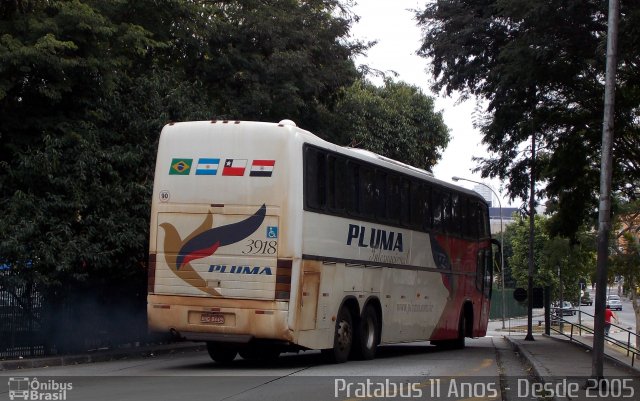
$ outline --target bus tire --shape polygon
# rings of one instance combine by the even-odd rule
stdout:
[[[238,352],[236,348],[230,344],[227,344],[215,342],[207,342],[207,350],[211,359],[220,364],[228,364],[232,362],[235,358]]]
[[[374,358],[376,353],[379,342],[380,325],[378,315],[374,307],[368,304],[363,311],[359,326],[355,337],[356,341],[354,352],[359,359],[370,360]]]
[[[322,351],[323,355],[332,363],[343,363],[347,361],[352,348],[354,335],[353,330],[353,320],[350,311],[344,305],[340,310],[337,316],[334,332],[334,341],[333,348]]]
[[[460,317],[460,319],[458,331],[458,336],[452,343],[452,349],[463,349],[465,348],[466,326],[467,323],[464,314]]]

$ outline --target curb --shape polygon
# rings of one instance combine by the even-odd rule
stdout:
[[[538,364],[530,353],[522,346],[514,341],[508,336],[504,336],[505,340],[526,360],[536,378],[543,384],[548,383],[540,369],[540,364]],[[604,353],[604,358],[607,362],[616,365],[617,367],[625,369],[637,375],[640,371],[639,369]],[[573,341],[554,337],[549,335],[543,334],[543,336],[552,340],[562,342],[566,344],[574,344],[570,346],[578,346],[591,352],[593,347]],[[557,401],[555,394],[549,398],[554,401]]]
[[[536,377],[540,382],[545,383],[544,377],[539,370],[537,365],[534,361],[534,359],[528,351],[515,342],[508,336],[504,336],[504,338],[512,347],[514,349],[525,359],[533,371],[533,372]]]
[[[29,358],[13,360],[0,361],[0,371],[53,367],[54,366],[63,366],[128,359],[139,359],[177,353],[202,351],[207,349],[203,343],[175,343],[152,346],[148,346],[125,349],[99,351],[89,354],[66,355],[37,358]]]
[[[531,368],[537,380],[544,385],[544,384],[549,383],[545,379],[538,367],[538,364],[534,360],[532,356],[526,349],[515,342],[508,336],[504,336],[508,343],[526,360],[528,364]],[[557,401],[556,395],[554,395],[546,399]]]

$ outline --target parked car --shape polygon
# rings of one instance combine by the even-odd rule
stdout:
[[[606,305],[610,307],[610,309],[615,310],[621,311],[622,309],[622,303],[620,297],[617,295],[608,295],[606,301]]]
[[[576,311],[570,301],[563,301],[562,305],[561,306],[559,302],[554,303],[552,306],[552,312],[557,315],[560,316],[571,316],[576,315]]]
[[[586,305],[591,306],[593,302],[588,292],[585,292],[583,296],[580,299],[580,305]]]

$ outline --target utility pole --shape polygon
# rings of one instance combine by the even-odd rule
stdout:
[[[533,285],[534,263],[534,246],[535,224],[535,186],[536,142],[535,132],[532,129],[531,149],[530,188],[529,211],[529,238],[528,261],[528,287],[527,291],[528,297],[527,332],[525,339],[525,341],[535,341],[532,333],[533,329]]]
[[[597,265],[595,307],[595,316],[592,364],[592,379],[600,381],[603,377],[604,341],[604,316],[606,299],[608,246],[609,234],[611,223],[611,197],[612,161],[612,151],[614,124],[615,80],[617,61],[617,46],[619,7],[619,0],[609,0],[606,71],[601,163],[599,214],[599,222],[597,236]]]

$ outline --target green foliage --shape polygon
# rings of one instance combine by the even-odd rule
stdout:
[[[346,89],[335,109],[336,116],[334,132],[339,133],[338,143],[367,149],[385,156],[411,165],[429,170],[436,164],[449,141],[448,129],[444,124],[441,112],[435,112],[433,99],[423,94],[418,88],[405,83],[386,80],[383,87],[378,87],[367,81],[358,81]]]
[[[319,126],[335,102],[340,88],[351,84],[358,76],[351,57],[367,47],[347,37],[354,18],[348,8],[333,0],[286,1],[274,2],[265,0],[208,2],[133,0],[102,1],[96,0],[20,0],[0,3],[0,211],[0,262],[12,265],[15,279],[36,280],[41,290],[58,298],[75,285],[90,293],[98,290],[99,303],[126,293],[144,303],[149,210],[158,134],[167,121],[222,118],[277,121],[288,117],[309,128]]]
[[[276,121],[290,117],[301,126],[324,135],[330,140],[367,141],[366,148],[430,169],[449,139],[440,114],[434,113],[432,100],[407,84],[387,82],[383,88],[356,82],[359,76],[352,59],[369,46],[350,39],[349,30],[355,19],[348,6],[336,0],[274,1],[266,0],[202,2],[171,0],[160,2],[152,0],[17,0],[0,4],[0,261],[11,265],[13,274],[1,276],[0,287],[5,289],[29,282],[47,296],[51,325],[57,324],[53,310],[66,310],[65,304],[91,298],[81,312],[90,315],[95,305],[110,305],[117,300],[144,312],[150,204],[158,134],[168,121],[223,118]]]
[[[138,203],[140,188],[132,181],[124,181],[117,172],[132,154],[124,151],[114,151],[109,133],[104,130],[106,109],[102,103],[118,86],[122,69],[129,67],[135,55],[154,45],[150,33],[142,31],[132,24],[115,24],[96,7],[79,1],[51,2],[34,2],[28,12],[17,10],[0,21],[4,33],[0,39],[0,122],[0,183],[3,218],[0,224],[0,256],[14,266],[28,264],[37,270],[47,285],[59,288],[68,278],[85,279],[92,270],[118,272],[126,277],[142,271],[131,268],[131,247],[144,242],[144,231],[122,231],[126,227],[142,227],[144,216],[126,216],[128,208],[123,208],[127,196]],[[134,258],[140,263],[143,254],[136,250]]]
[[[595,270],[595,239],[593,233],[582,230],[578,235],[579,241],[572,244],[568,239],[559,237],[551,237],[549,229],[550,219],[540,216],[535,216],[534,256],[534,286],[551,286],[555,288],[557,299],[559,292],[559,272],[562,279],[562,283],[564,298],[577,301],[579,288],[578,283],[580,278],[588,279],[591,272]],[[508,226],[505,233],[505,242],[510,241],[511,254],[508,258],[509,266],[518,286],[526,288],[528,279],[529,221],[517,216],[515,223]]]
[[[619,275],[624,277],[625,290],[635,296],[631,297],[637,299],[640,292],[640,201],[627,202],[620,206],[619,210],[614,219],[616,235],[612,235],[612,250],[610,258],[611,266],[609,270],[610,276]]]
[[[526,199],[529,190],[530,160],[529,138],[534,134],[539,142],[535,173],[537,179],[547,184],[543,193],[549,200],[549,210],[555,213],[550,233],[570,237],[574,242],[582,224],[588,221],[595,207],[598,192],[602,122],[602,103],[604,87],[607,3],[599,0],[573,0],[558,2],[542,2],[519,0],[445,0],[428,4],[425,9],[417,13],[419,24],[426,30],[420,53],[433,61],[434,88],[449,93],[459,91],[464,95],[474,95],[486,101],[487,107],[478,125],[483,134],[483,141],[492,153],[491,157],[478,160],[482,175],[510,180],[507,186],[510,197]],[[640,101],[639,61],[640,25],[640,2],[622,1],[619,40],[619,62],[616,106],[614,160],[614,189],[630,194],[638,193],[636,184],[640,175],[640,125],[637,118]]]
[[[517,288],[517,283],[515,277],[514,279],[510,261],[514,253],[513,246],[514,242],[512,237],[517,233],[512,229],[508,229],[508,226],[504,228],[504,235],[494,235],[493,237],[501,241],[502,243],[504,259],[505,279],[505,284],[506,288]],[[502,274],[497,267],[494,271],[497,282],[502,283]]]
[[[202,4],[204,12],[216,18],[206,22],[207,34],[203,41],[198,57],[190,60],[193,69],[206,85],[206,93],[212,98],[212,109],[219,118],[250,119],[265,121],[278,121],[284,118],[292,119],[305,128],[315,131],[321,128],[323,111],[331,108],[340,89],[351,84],[357,78],[357,71],[351,58],[368,48],[360,42],[348,40],[349,30],[355,18],[346,6],[335,0],[278,1],[252,0],[248,1],[228,1]]]

